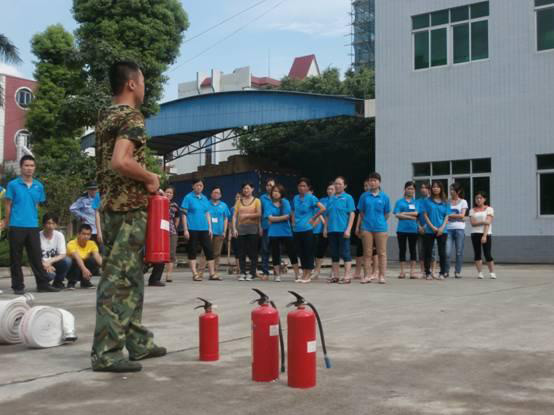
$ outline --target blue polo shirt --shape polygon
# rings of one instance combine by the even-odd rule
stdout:
[[[188,194],[184,198],[181,206],[186,212],[188,230],[197,231],[209,231],[209,226],[206,215],[210,210],[210,203],[204,194],[196,195],[193,191]]]
[[[316,234],[321,234],[323,231],[324,226],[320,215],[319,221],[318,219],[317,223],[313,229],[313,233]],[[320,199],[319,198],[319,202],[324,205],[327,210],[328,205],[329,197],[325,197]],[[317,213],[319,209],[316,204],[313,214]],[[325,216],[325,213],[322,215]]]
[[[34,178],[31,187],[27,185],[21,177],[11,180],[8,184],[5,198],[12,201],[9,227],[38,228],[38,204],[45,202],[46,199],[43,184]]]
[[[369,232],[387,232],[387,221],[385,217],[391,211],[390,206],[390,199],[384,192],[380,191],[376,196],[370,192],[363,193],[358,204],[358,211],[364,214],[363,220],[361,224],[361,230]]]
[[[417,200],[413,199],[409,201],[404,198],[397,200],[395,205],[393,213],[395,214],[409,212],[418,212],[418,207]],[[417,219],[412,220],[402,219],[398,219],[397,232],[402,233],[418,233]]]
[[[292,230],[290,220],[286,220],[288,221],[277,222],[269,224],[268,235],[270,237],[292,237]],[[267,221],[269,216],[280,216],[287,215],[291,213],[291,206],[289,201],[285,199],[281,199],[281,206],[275,206],[273,202],[266,206],[267,208],[264,214]]]
[[[266,193],[265,193],[260,196],[261,205],[262,209],[262,217],[261,221],[262,229],[265,230],[269,229],[270,224],[269,223],[265,214],[265,211],[272,203],[270,196]],[[267,207],[265,206],[268,205]]]
[[[328,223],[328,232],[345,232],[347,228],[350,214],[355,211],[355,205],[353,197],[344,191],[342,194],[332,196],[329,200],[326,212]]]
[[[420,226],[424,227],[426,226],[426,222],[424,218],[423,214],[425,210],[426,202],[430,198],[419,198],[421,199],[416,199],[416,207],[419,214],[418,215],[418,219],[417,221]]]
[[[225,219],[229,219],[231,216],[230,210],[225,202],[221,201],[220,200],[218,204],[214,204],[211,200],[210,205],[209,212],[211,216],[212,226],[212,231],[213,235],[223,235],[224,231],[224,223]]]
[[[435,227],[439,228],[443,224],[445,217],[452,213],[448,201],[438,203],[429,198],[425,202],[423,209],[427,214],[431,222]],[[425,227],[425,233],[430,234],[434,233],[432,229],[426,224]],[[447,227],[444,228],[444,234],[448,233]]]
[[[94,199],[93,199],[91,207],[93,208],[91,209],[97,210],[100,208],[101,202],[100,195],[98,191],[97,192]]]
[[[309,222],[314,215],[319,209],[317,205],[319,201],[314,195],[307,193],[302,197],[299,195],[294,196],[292,205],[292,209],[294,213],[295,222],[293,228],[294,232],[303,232],[312,230],[313,226]]]

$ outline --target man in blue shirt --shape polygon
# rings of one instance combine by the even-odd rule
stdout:
[[[12,287],[15,294],[20,295],[25,293],[25,287],[21,261],[24,247],[26,248],[27,256],[36,281],[38,292],[55,292],[60,291],[49,285],[49,279],[42,265],[40,234],[38,219],[38,204],[46,201],[43,184],[33,178],[36,166],[34,157],[25,154],[20,161],[21,176],[9,182],[5,197],[6,216],[4,226],[9,228],[10,264]]]
[[[87,186],[86,193],[80,197],[71,205],[69,209],[72,215],[79,219],[81,223],[88,224],[92,229],[92,235],[91,240],[98,242],[97,238],[96,215],[96,211],[93,205],[97,192],[97,187],[96,182],[90,182]]]
[[[262,222],[261,247],[262,268],[262,272],[264,276],[269,276],[269,266],[270,244],[268,230],[269,232],[269,225],[270,225],[264,212],[268,209],[272,202],[270,196],[272,188],[276,185],[275,179],[271,178],[268,178],[265,185],[266,193],[260,196],[260,200],[262,205]]]

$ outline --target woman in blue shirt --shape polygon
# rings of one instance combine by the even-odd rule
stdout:
[[[340,282],[339,277],[340,259],[342,258],[344,262],[344,282],[349,283],[350,279],[352,260],[350,249],[350,239],[352,227],[355,215],[355,205],[352,196],[345,192],[347,183],[344,177],[340,176],[334,180],[335,191],[335,195],[330,198],[327,210],[327,221],[324,228],[324,237],[328,237],[331,250],[332,262],[332,274],[328,282],[332,283],[336,283]]]
[[[302,271],[302,282],[311,282],[311,273],[314,268],[314,263],[313,246],[314,242],[313,233],[313,226],[316,220],[326,209],[313,194],[309,193],[310,183],[309,179],[303,177],[298,180],[297,185],[299,194],[293,198],[291,220],[293,227],[296,249],[300,259]]]
[[[328,211],[316,219],[316,224],[314,228],[315,244],[314,242],[315,258],[315,268],[311,279],[317,279],[319,276],[324,257],[328,247],[328,238],[326,234],[324,238],[324,229],[327,221],[326,216]],[[327,209],[329,205],[329,201],[335,194],[334,182],[330,182],[327,187],[326,196],[320,199],[320,201]]]
[[[285,191],[282,185],[277,184],[271,190],[271,203],[265,205],[264,216],[269,224],[268,234],[272,256],[272,263],[274,270],[275,281],[280,282],[281,266],[281,256],[280,249],[282,243],[288,255],[295,273],[295,281],[299,280],[299,271],[297,254],[296,253],[290,221],[291,211],[291,206],[288,200],[284,199],[284,195]]]
[[[373,247],[375,242],[378,258],[378,267],[379,271],[378,282],[384,284],[385,280],[387,261],[387,255],[386,250],[387,246],[388,230],[387,220],[390,212],[390,198],[380,189],[381,177],[379,173],[374,172],[368,176],[369,187],[369,191],[361,195],[358,205],[358,208],[360,217],[358,221],[357,232],[361,237],[364,249],[364,266],[366,270],[366,277],[360,282],[365,283],[369,282],[367,275],[370,275],[370,267],[373,256]]]
[[[422,210],[426,224],[425,224],[424,247],[424,262],[426,279],[429,280],[433,279],[430,268],[433,244],[436,239],[439,253],[440,271],[438,279],[443,280],[446,272],[446,257],[447,227],[449,216],[451,211],[442,182],[436,181],[432,183],[431,192],[431,197],[425,201]]]
[[[406,278],[404,267],[406,260],[406,245],[408,244],[410,255],[410,279],[418,279],[415,273],[416,261],[417,260],[416,249],[418,238],[418,222],[417,224],[418,213],[416,201],[414,197],[415,193],[415,182],[409,181],[405,184],[404,191],[404,197],[396,202],[395,207],[393,212],[396,216],[398,220],[397,231],[397,238],[399,249],[399,253],[400,271],[399,278]]]

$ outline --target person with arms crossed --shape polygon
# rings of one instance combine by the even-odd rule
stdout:
[[[42,258],[42,262],[44,269],[48,275],[53,281],[52,286],[59,289],[65,289],[64,281],[67,275],[71,265],[71,258],[67,257],[66,252],[66,244],[64,235],[60,232],[56,230],[58,225],[58,220],[56,216],[48,214],[44,214],[42,219],[43,229],[40,233],[40,237]]]

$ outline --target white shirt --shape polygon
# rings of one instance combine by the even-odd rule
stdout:
[[[451,200],[450,203],[452,214],[461,214],[463,209],[468,209],[468,205],[466,200],[462,199],[458,199],[457,203],[455,205]],[[466,226],[465,219],[455,219],[449,218],[449,223],[448,221],[447,229],[453,229],[451,230],[460,229],[464,230]]]
[[[66,247],[65,238],[63,234],[58,231],[53,231],[52,239],[47,239],[44,234],[44,231],[40,231],[41,255],[43,260],[49,259],[55,257],[59,255],[66,255]]]
[[[470,218],[475,218],[476,221],[480,222],[484,222],[489,215],[494,217],[494,211],[492,207],[488,207],[482,211],[475,211],[475,209],[471,209],[469,214]],[[472,233],[484,233],[484,225],[478,225],[476,226],[472,225]],[[488,229],[488,235],[492,235],[492,223]]]

